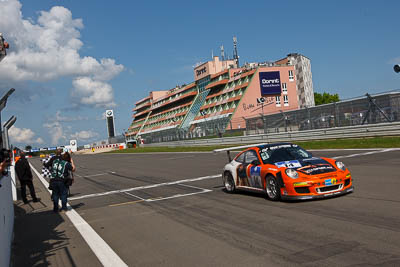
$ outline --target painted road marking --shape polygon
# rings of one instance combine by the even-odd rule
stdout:
[[[137,201],[132,201],[126,202],[115,204],[109,205],[109,207],[113,207],[125,205],[138,203],[146,201],[144,200],[135,200]]]
[[[79,232],[94,253],[97,257],[103,266],[109,267],[122,266],[128,266],[98,234],[94,230],[68,203],[67,205],[69,210],[65,213],[75,227]],[[30,164],[31,167],[47,190],[50,194],[50,190],[48,188],[49,184],[35,168]]]
[[[368,155],[380,153],[383,153],[393,151],[399,151],[400,149],[400,148],[391,148],[387,149],[379,150],[369,152],[361,153],[354,154],[341,156],[333,157],[331,158],[334,159],[349,158],[354,157]]]
[[[112,173],[113,173],[115,172],[112,172],[108,173],[104,173],[89,175],[83,175],[83,176],[76,174],[75,175],[79,177],[84,178],[92,177],[106,175]]]
[[[191,156],[187,156],[181,157],[183,156],[179,157],[165,158],[161,158],[158,160],[172,160],[179,159],[192,158],[196,156],[193,155]]]
[[[153,199],[147,199],[146,202],[153,202],[158,201],[171,199],[176,198],[190,196],[198,194],[209,193],[207,192],[212,192],[212,190],[206,189],[202,189],[202,191],[198,192],[183,194],[176,194],[172,196],[166,197],[161,197]]]
[[[145,199],[133,194],[127,192],[123,192],[126,194],[132,196],[141,200],[145,200]]]
[[[199,181],[209,179],[213,179],[223,177],[221,176],[223,175],[219,174],[218,175],[214,175],[195,178],[186,179],[177,181],[169,182],[162,183],[136,187],[118,190],[115,190],[106,192],[90,194],[77,197],[69,198],[70,201],[96,197],[114,194],[124,193],[127,192],[140,190],[154,188],[163,186],[174,185],[184,183]]]
[[[207,189],[194,186],[187,185],[183,184],[179,184],[177,185],[182,186],[197,189],[202,191],[198,192],[197,192],[185,194],[177,194],[172,196],[166,197],[158,197],[154,198],[144,199],[138,196],[125,192],[124,193],[129,195],[140,199],[140,200],[124,202],[123,203],[113,204],[109,205],[109,207],[113,207],[125,205],[140,203],[145,202],[153,202],[158,201],[171,199],[181,197],[190,196],[203,193],[212,192],[212,190]]]

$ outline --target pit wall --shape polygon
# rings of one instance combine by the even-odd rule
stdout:
[[[12,195],[12,184],[11,175],[0,177],[0,222],[0,265],[5,267],[10,266],[11,242],[12,242],[14,219],[14,211]]]

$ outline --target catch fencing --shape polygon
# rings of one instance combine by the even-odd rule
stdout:
[[[277,133],[284,132],[299,131],[361,125],[368,125],[387,122],[395,122],[400,121],[400,92],[390,92],[392,93],[379,94],[372,97],[368,96],[346,100],[335,103],[328,104],[297,110],[264,116],[260,116],[249,118],[245,118],[246,122],[246,134]]]
[[[247,136],[263,134],[276,134],[285,133],[289,136],[296,132],[325,129],[337,128],[361,125],[370,125],[388,122],[400,122],[400,91],[394,91],[371,96],[367,95],[362,97],[345,100],[334,103],[321,105],[313,107],[267,115],[259,115],[251,117],[235,118],[232,121],[230,117],[225,117],[214,120],[205,120],[192,129],[173,128],[149,134],[144,134],[141,136],[146,144],[156,143],[159,144],[165,142],[169,143],[182,142],[192,143],[189,141],[200,138],[206,138],[230,136],[235,135],[235,131],[243,132]],[[238,125],[242,125],[242,129],[232,130],[232,124]],[[306,131],[304,135],[310,133]]]
[[[218,145],[241,144],[264,143],[287,142],[322,140],[348,138],[370,137],[387,136],[400,136],[400,122],[394,122],[392,123],[385,123],[353,126],[341,127],[299,131],[274,133],[250,135],[245,136],[216,138],[206,139],[190,140],[145,144],[144,147],[153,146],[168,146],[172,147],[181,146],[197,146]]]

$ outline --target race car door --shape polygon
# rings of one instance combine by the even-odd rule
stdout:
[[[248,178],[249,186],[254,188],[261,189],[263,188],[261,177],[261,166],[253,165],[252,162],[256,160],[259,162],[259,159],[256,152],[257,151],[251,150],[247,151],[246,152],[244,165],[245,163],[247,171],[246,173]]]

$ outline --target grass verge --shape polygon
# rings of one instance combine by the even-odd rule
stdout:
[[[301,146],[306,149],[328,149],[371,148],[400,148],[400,137],[375,137],[373,138],[342,139],[330,140],[316,141],[298,142],[294,142]],[[134,153],[169,152],[202,152],[213,151],[214,149],[237,146],[238,146],[243,144],[232,145],[210,146],[177,147],[146,147],[130,148],[122,150],[116,150],[105,153]]]

